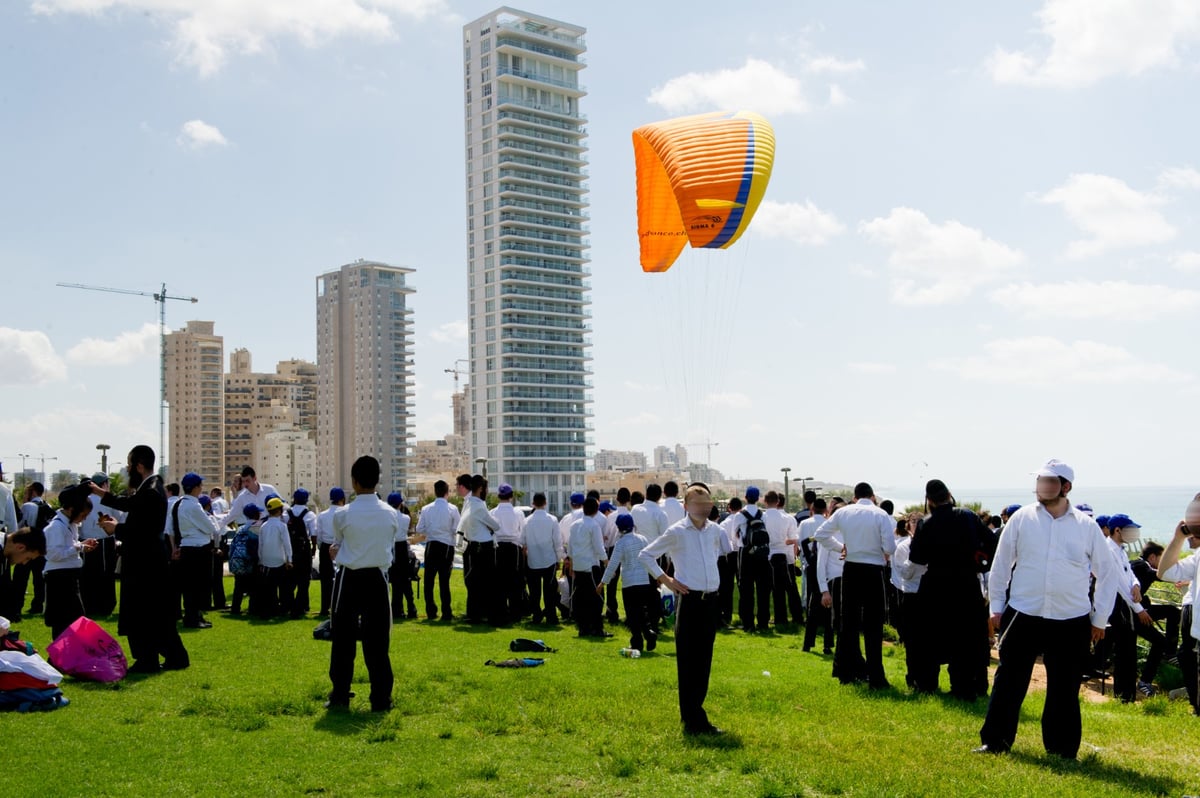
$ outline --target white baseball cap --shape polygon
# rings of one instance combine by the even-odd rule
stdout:
[[[1073,468],[1061,461],[1056,459],[1051,459],[1044,464],[1034,475],[1038,477],[1059,477],[1073,483],[1075,481]]]

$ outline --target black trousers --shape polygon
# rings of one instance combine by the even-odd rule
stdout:
[[[831,675],[835,678],[840,678],[836,653],[836,645],[840,640],[842,633],[843,610],[842,605],[842,591],[841,587],[842,577],[837,577],[828,581],[828,586],[831,597],[830,617],[835,636],[834,646],[835,656]]]
[[[213,547],[211,543],[201,546],[180,546],[179,570],[183,581],[183,603],[184,609],[183,620],[185,624],[193,625],[202,620],[203,612],[210,592],[213,557]]]
[[[424,573],[425,604],[427,616],[432,618],[438,615],[438,606],[434,598],[434,587],[435,577],[438,583],[441,606],[441,617],[446,621],[453,617],[451,603],[450,576],[453,568],[454,547],[438,541],[427,541],[425,548]]]
[[[19,611],[23,613],[26,591],[31,579],[33,583],[33,601],[30,607],[30,613],[41,613],[44,608],[45,594],[43,572],[46,560],[44,556],[40,556],[29,563],[14,566],[12,572],[13,604]]]
[[[1200,715],[1200,702],[1197,697],[1200,692],[1200,676],[1197,665],[1197,642],[1191,635],[1194,608],[1193,604],[1182,607],[1180,626],[1181,641],[1178,653],[1179,665],[1187,691],[1190,703],[1196,714]]]
[[[255,614],[258,610],[258,604],[261,591],[257,583],[261,576],[256,566],[252,573],[243,575],[234,575],[234,585],[231,603],[231,611],[240,614],[243,598],[248,597],[248,612]]]
[[[882,639],[886,606],[884,570],[882,566],[850,562],[845,562],[841,581],[841,624],[838,631],[836,655],[839,678],[843,683],[864,680],[881,687],[886,682],[882,661]],[[860,633],[862,637],[862,649],[859,642]]]
[[[556,623],[559,593],[556,575],[556,566],[550,566],[539,569],[527,568],[527,578],[533,622]]]
[[[335,579],[331,621],[332,641],[329,675],[332,685],[329,700],[341,703],[349,701],[358,641],[361,636],[364,662],[367,668],[370,682],[370,701],[373,708],[390,707],[394,678],[388,650],[391,630],[391,614],[387,581],[384,571],[378,568],[351,569],[340,568]]]
[[[257,582],[258,592],[258,615],[263,618],[270,618],[280,614],[288,612],[288,601],[290,586],[290,578],[288,574],[288,570],[285,566],[273,567],[260,566]]]
[[[111,536],[103,536],[97,539],[97,546],[93,551],[85,553],[80,586],[85,612],[89,617],[96,618],[104,617],[112,614],[116,607],[115,571],[117,559],[116,540]]]
[[[224,575],[226,556],[222,550],[214,548],[211,564],[211,577],[210,581],[211,589],[211,602],[206,605],[206,609],[225,609],[227,605],[227,599],[225,590]]]
[[[409,558],[409,544],[405,541],[393,543],[393,562],[388,574],[391,590],[391,609],[393,621],[400,618],[405,617],[405,602],[407,602],[407,614],[416,618],[416,609],[414,601]]]
[[[732,624],[733,618],[733,597],[738,577],[737,561],[738,555],[736,551],[718,558],[718,572],[720,580],[719,597],[718,601],[721,621],[726,625]]]
[[[933,692],[938,689],[941,663],[947,662],[951,695],[970,701],[987,694],[990,651],[987,609],[978,590],[973,589],[961,595],[950,593],[927,594],[923,592],[904,595],[903,608],[906,633],[905,647],[909,665],[910,685],[921,691]]]
[[[593,572],[590,568],[584,571],[574,570],[573,575],[572,615],[576,622],[578,633],[585,636],[603,633],[601,599],[596,593],[596,582]]]
[[[645,640],[657,639],[657,624],[650,622],[652,603],[658,602],[659,596],[656,584],[622,586],[621,592],[626,614],[626,624],[630,634],[630,649],[643,650]]]
[[[1113,692],[1123,702],[1133,702],[1136,697],[1137,665],[1137,636],[1133,627],[1135,622],[1131,608],[1121,596],[1117,596],[1114,607],[1109,619],[1109,626],[1105,639],[1110,641],[1110,649],[1113,660]]]
[[[788,623],[788,597],[787,584],[789,572],[785,553],[770,555],[771,579],[775,627],[780,628]]]
[[[496,594],[495,569],[495,544],[489,541],[469,543],[464,558],[465,568],[464,579],[467,591],[466,618],[469,623],[482,623],[485,618],[493,625],[500,625],[502,616]]]
[[[1041,720],[1043,744],[1047,752],[1071,758],[1077,755],[1081,739],[1081,715],[1078,697],[1082,673],[1088,659],[1091,629],[1090,619],[1087,615],[1065,620],[1051,620],[1019,613],[1010,608],[1003,615],[1000,633],[999,667],[996,672],[986,718],[980,733],[981,742],[996,751],[1009,750],[1015,740],[1021,706],[1025,697],[1036,658],[1042,656],[1047,678],[1045,704]]]
[[[800,624],[804,622],[804,610],[800,592],[797,582],[799,574],[796,563],[790,561],[787,565],[787,575],[785,581],[790,616],[794,624]]]
[[[44,573],[45,589],[45,604],[44,623],[52,630],[52,639],[56,639],[76,620],[85,614],[80,589],[81,568],[68,568],[48,571]]]
[[[332,556],[329,551],[331,544],[318,543],[318,569],[320,584],[320,615],[328,615],[332,600],[333,586],[335,570]]]
[[[821,603],[821,597],[816,580],[815,567],[810,574],[806,568],[805,578],[807,605],[807,616],[803,649],[807,651],[811,649],[815,643],[818,628],[823,629],[823,650],[828,651],[833,651],[835,643],[835,637],[832,608],[825,608]],[[839,591],[830,583],[831,598],[837,599]]]
[[[711,727],[704,707],[710,680],[714,644],[719,617],[718,592],[704,593],[693,591],[679,597],[676,613],[675,638],[680,716],[685,729],[694,732],[702,732]]]
[[[1149,644],[1149,649],[1141,672],[1141,682],[1152,683],[1157,675],[1158,669],[1169,647],[1176,638],[1165,635],[1153,624],[1148,625],[1141,623],[1140,619],[1134,617],[1134,629],[1136,636],[1146,640]],[[1154,617],[1153,610],[1157,608],[1156,604],[1146,610]]]
[[[1162,604],[1153,604],[1145,607],[1154,621],[1166,621],[1165,638],[1165,648],[1164,655],[1169,657],[1174,655],[1178,652],[1181,608],[1172,605]]]
[[[525,612],[524,601],[524,582],[521,570],[521,548],[514,542],[501,542],[496,545],[496,569],[497,601],[501,604],[500,613],[504,621],[513,622],[519,620]]]
[[[739,607],[739,619],[746,629],[754,629],[756,621],[759,629],[766,630],[769,624],[771,581],[771,569],[769,560],[755,559],[745,554],[744,549],[740,558]]]

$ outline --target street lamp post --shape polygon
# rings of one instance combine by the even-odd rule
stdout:
[[[107,460],[107,452],[111,447],[110,445],[102,443],[97,445],[96,447],[101,453],[101,472],[107,475],[108,471]]]
[[[812,476],[801,477],[802,489],[802,496],[807,492],[806,485],[807,481],[810,481],[814,479]]]
[[[789,473],[791,469],[790,467],[783,467],[780,469],[783,473],[784,477],[784,501],[783,508],[785,512],[787,511],[789,496]]]
[[[485,480],[487,477],[487,458],[483,457],[477,457],[475,460],[476,465],[479,466],[479,473]]]

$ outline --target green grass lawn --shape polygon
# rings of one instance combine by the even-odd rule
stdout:
[[[656,652],[631,661],[617,655],[628,639],[620,629],[610,641],[579,641],[573,629],[524,626],[495,630],[420,620],[395,624],[391,644],[397,710],[383,716],[368,712],[365,668],[358,657],[352,711],[327,714],[329,644],[311,639],[316,620],[265,622],[210,613],[214,629],[182,633],[193,662],[189,670],[129,678],[113,686],[65,680],[70,706],[48,714],[0,715],[6,794],[61,795],[520,795],[818,796],[823,795],[1179,795],[1200,792],[1200,726],[1183,703],[1157,698],[1130,706],[1084,703],[1084,744],[1079,763],[1046,758],[1039,743],[1040,694],[1027,699],[1015,750],[1005,757],[971,755],[987,702],[967,705],[948,699],[843,687],[829,677],[830,658],[802,651],[796,634],[751,636],[738,632],[719,633],[707,707],[712,720],[731,734],[710,742],[682,739],[676,703],[674,645],[668,633]],[[484,667],[485,660],[509,657],[508,642],[517,636],[540,637],[558,649],[540,669],[508,670]],[[889,648],[886,663],[892,684],[904,684],[902,652]],[[37,617],[19,627],[41,649],[49,638]],[[456,572],[455,614],[463,613],[464,592]],[[102,623],[115,634],[115,618]]]

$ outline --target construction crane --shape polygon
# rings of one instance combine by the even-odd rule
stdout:
[[[469,375],[469,371],[459,369],[457,364],[470,362],[465,359],[456,359],[454,368],[448,369],[443,369],[444,373],[452,374],[454,378],[454,393],[459,393],[459,379],[460,375]]]
[[[60,282],[56,286],[130,295],[152,297],[159,307],[160,369],[160,444],[159,452],[160,473],[166,473],[167,455],[165,438],[166,420],[166,356],[165,345],[166,325],[165,320],[167,300],[187,301],[193,304],[199,302],[198,298],[168,295],[166,284],[162,283],[160,292],[152,292]]]
[[[706,447],[707,453],[707,462],[704,464],[712,468],[712,447],[721,445],[717,442],[712,442],[711,439],[704,442],[684,444],[684,446],[688,448],[702,446]]]

